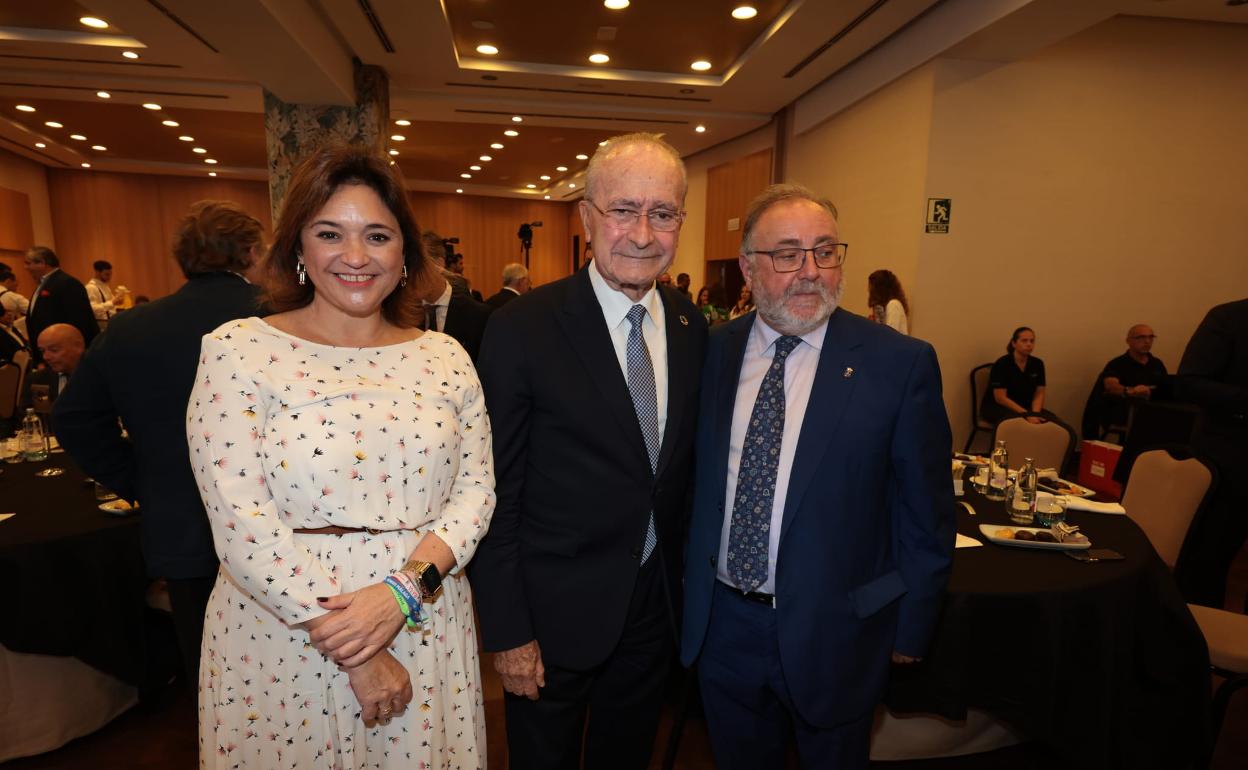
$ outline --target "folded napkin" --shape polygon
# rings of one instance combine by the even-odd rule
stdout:
[[[1068,510],[1078,510],[1104,514],[1111,514],[1124,515],[1126,512],[1122,505],[1115,503],[1111,503],[1095,502],[1085,498],[1074,496],[1061,496]]]
[[[983,543],[976,539],[957,532],[956,537],[955,548],[963,548],[982,547]]]

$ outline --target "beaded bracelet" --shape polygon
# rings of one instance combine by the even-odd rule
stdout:
[[[414,629],[418,627],[422,619],[420,605],[408,590],[397,580],[391,576],[384,579],[383,583],[391,590],[406,620],[408,627]]]

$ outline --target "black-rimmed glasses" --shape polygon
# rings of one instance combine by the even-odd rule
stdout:
[[[753,249],[751,253],[764,254],[771,258],[774,270],[779,273],[797,272],[804,266],[807,252],[812,255],[817,268],[824,269],[833,269],[842,266],[846,259],[848,246],[845,242],[834,244],[824,244],[811,248],[789,247],[767,251]]]
[[[684,212],[667,209],[657,208],[642,212],[634,209],[624,208],[612,208],[605,210],[598,207],[593,201],[585,198],[588,203],[614,226],[620,229],[628,229],[635,225],[644,213],[652,230],[660,232],[670,232],[676,230],[682,223],[684,216]]]

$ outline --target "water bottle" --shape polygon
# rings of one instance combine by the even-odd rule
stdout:
[[[41,420],[32,408],[28,408],[22,422],[21,432],[23,443],[22,448],[24,459],[28,461],[38,461],[47,460],[48,452]]]
[[[1001,501],[1006,499],[1009,485],[1008,474],[1009,463],[1005,440],[998,440],[997,444],[990,457],[989,476],[989,483],[985,497],[990,500]]]
[[[1025,458],[1025,462],[1018,475],[1007,506],[1007,512],[1013,522],[1020,524],[1029,524],[1033,522],[1036,510],[1038,477],[1032,458]]]

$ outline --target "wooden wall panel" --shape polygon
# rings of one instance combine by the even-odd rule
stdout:
[[[455,248],[465,256],[465,275],[473,286],[486,298],[501,289],[501,269],[506,263],[524,261],[517,232],[521,223],[541,221],[544,226],[533,229],[534,236],[530,256],[530,275],[535,286],[570,275],[571,269],[571,236],[569,229],[569,203],[418,192],[409,192],[409,198],[421,229],[433,229],[444,238],[458,237],[461,243]]]
[[[77,171],[50,169],[48,173],[49,196],[57,247],[63,269],[85,282],[93,275],[92,262],[102,258],[114,264],[114,285],[125,285],[135,293],[155,298],[173,292],[185,281],[172,256],[172,241],[178,224],[194,201],[207,199],[236,201],[271,231],[267,184],[254,181]]]
[[[26,193],[6,188],[0,188],[0,251],[24,253],[27,248],[33,244],[33,227],[29,197]]]
[[[704,260],[708,263],[718,260],[736,259],[740,247],[741,233],[746,208],[751,200],[771,183],[772,148],[767,148],[724,164],[710,168],[707,172],[706,219]],[[733,218],[739,219],[738,230],[728,230],[728,221]],[[708,272],[703,278],[709,282],[715,278]]]

